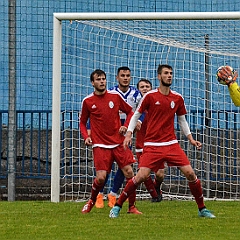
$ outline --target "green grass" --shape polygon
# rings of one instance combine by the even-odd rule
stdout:
[[[81,210],[84,203],[66,202],[59,203],[22,201],[10,202],[1,201],[0,204],[0,239],[15,239],[32,240],[39,239],[43,240],[64,239],[88,239],[99,240],[104,239],[125,240],[146,239],[189,240],[207,239],[211,240],[220,239],[228,240],[233,239],[240,239],[240,202],[209,201],[205,203],[210,210],[213,210],[217,218],[211,219],[199,218],[197,214],[197,208],[194,201],[164,201],[160,203],[152,203],[148,201],[138,201],[137,205],[144,215],[135,215],[127,214],[127,204],[124,205],[119,218],[111,220],[108,216],[110,208],[106,206],[103,210],[94,208],[89,214],[81,215]]]

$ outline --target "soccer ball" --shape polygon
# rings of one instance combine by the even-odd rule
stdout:
[[[217,70],[216,77],[218,81],[220,84],[227,85],[228,80],[229,81],[232,81],[233,80],[233,76],[235,76],[235,70],[230,66],[220,66]],[[226,69],[227,67],[227,71],[225,71],[222,69]]]

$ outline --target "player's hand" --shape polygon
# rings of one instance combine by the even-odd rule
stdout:
[[[238,76],[238,75],[237,71],[232,71],[232,69],[228,66],[224,66],[226,67],[222,67],[218,74],[218,75],[221,79],[225,81],[226,85],[230,85],[231,83],[235,82]]]
[[[85,140],[85,144],[88,146],[91,146],[92,144],[92,142],[91,137],[87,137]]]
[[[138,120],[135,128],[135,131],[139,131],[141,128],[142,123],[139,121]]]
[[[124,149],[126,149],[130,146],[132,145],[132,133],[129,131],[128,131],[125,136],[124,142],[123,143]]]
[[[127,131],[127,127],[123,126],[121,126],[119,130],[119,133],[123,135],[125,135],[125,134]]]
[[[199,150],[202,148],[202,143],[193,139],[189,142]]]

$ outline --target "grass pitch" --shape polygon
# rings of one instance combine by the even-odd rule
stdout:
[[[69,239],[79,239],[83,240],[92,239],[136,240],[144,239],[179,240],[183,239],[194,240],[204,239],[209,240],[221,239],[226,240],[235,239],[240,239],[240,202],[212,201],[207,201],[206,204],[209,209],[213,211],[217,218],[211,219],[199,218],[197,214],[197,207],[195,201],[163,201],[160,203],[152,203],[148,201],[138,201],[137,204],[138,209],[143,212],[143,215],[137,215],[127,214],[127,203],[124,205],[119,218],[111,219],[108,217],[110,209],[105,201],[105,208],[101,209],[93,208],[91,213],[84,215],[80,213],[84,203],[68,202],[55,203],[47,202],[24,201],[6,202],[2,201],[0,204],[0,239],[29,240],[42,239],[40,240]]]

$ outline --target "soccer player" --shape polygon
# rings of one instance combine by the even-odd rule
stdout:
[[[162,201],[162,192],[160,188],[164,178],[164,166],[163,164],[162,169],[159,169],[155,176],[154,184],[150,175],[147,178],[144,182],[145,185],[149,193],[152,193],[152,188],[154,187],[157,193],[157,197],[152,197],[152,202],[158,202]],[[136,131],[136,140],[135,145],[136,155],[139,163],[143,150],[145,134],[146,134],[147,122],[147,117],[148,119],[147,112],[144,115],[143,113],[144,117],[143,122],[141,122],[141,126],[140,130]],[[152,84],[149,80],[145,79],[140,79],[138,83],[137,84],[137,89],[141,92],[142,96],[143,96],[152,89]],[[142,117],[140,117],[138,121],[140,121]]]
[[[119,84],[115,86],[109,89],[109,90],[113,91],[117,91],[124,99],[124,100],[132,106],[134,112],[138,104],[142,97],[141,93],[134,87],[130,86],[131,78],[131,72],[130,68],[126,66],[123,66],[118,68],[116,78]],[[118,192],[121,187],[123,183],[125,178],[123,173],[121,169],[118,169],[114,178],[114,180],[113,185],[109,194],[108,195],[108,206],[112,208],[115,205]],[[98,195],[97,198],[96,207],[98,208],[102,208],[104,207],[103,196],[103,188]],[[120,111],[120,116],[122,124],[123,125],[126,119],[126,114],[121,112]],[[136,127],[140,128],[140,124],[138,121],[138,126]]]
[[[225,83],[228,87],[229,93],[232,100],[235,106],[240,107],[240,88],[236,81],[236,80],[238,76],[237,70],[233,72],[231,68],[229,66],[225,66],[224,68],[223,66],[218,74],[220,74],[221,78]]]
[[[199,141],[194,140],[191,133],[187,122],[185,118],[186,110],[183,97],[178,93],[169,89],[172,83],[173,71],[171,66],[167,65],[159,65],[157,70],[160,87],[147,93],[142,99],[129,124],[123,145],[124,144],[125,149],[132,142],[131,137],[137,121],[139,117],[144,111],[148,111],[148,125],[145,137],[143,153],[140,160],[139,166],[139,170],[136,175],[128,182],[114,207],[110,211],[109,217],[114,218],[118,217],[122,206],[124,202],[129,196],[131,192],[136,190],[139,185],[146,180],[151,171],[156,172],[161,168],[163,162],[166,162],[170,166],[178,167],[188,180],[190,190],[194,197],[198,207],[198,214],[200,217],[215,218],[215,216],[205,207],[202,190],[201,183],[195,174],[185,153],[181,148],[174,132],[174,118],[177,114],[179,124],[183,132],[191,144],[198,149],[201,149],[202,145]]]
[[[104,71],[97,69],[91,73],[90,80],[94,88],[94,92],[83,99],[80,120],[80,130],[86,145],[92,146],[93,152],[94,165],[96,170],[96,176],[92,186],[90,199],[84,206],[82,210],[82,214],[89,213],[95,204],[98,193],[104,187],[106,175],[110,172],[114,159],[123,172],[127,180],[131,179],[134,175],[131,165],[135,162],[132,152],[129,148],[125,149],[123,147],[124,134],[125,134],[130,119],[133,114],[132,107],[127,103],[125,101],[117,91],[108,91],[106,88],[106,75]],[[128,213],[141,214],[135,206],[136,193],[134,190],[129,197],[129,208]],[[123,126],[122,126],[119,115],[119,111],[126,113],[126,120]],[[89,118],[91,125],[90,137],[86,126]]]

